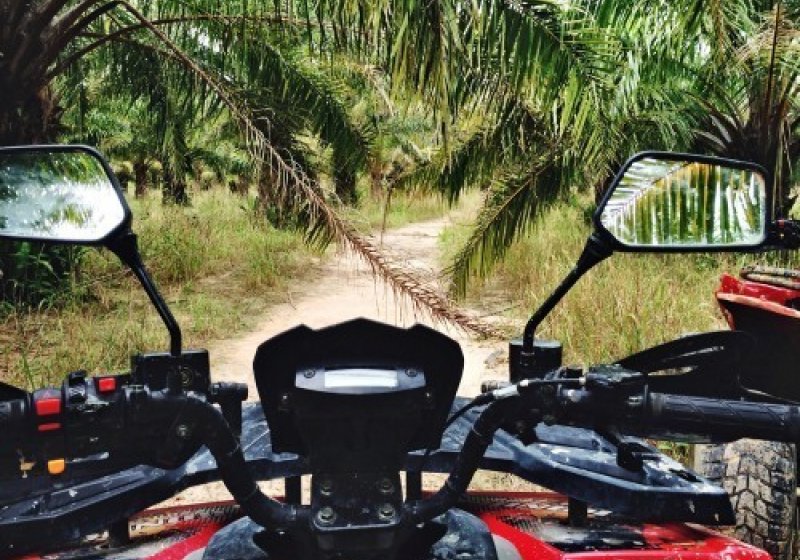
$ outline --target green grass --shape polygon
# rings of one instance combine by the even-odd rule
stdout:
[[[275,230],[254,215],[252,202],[246,198],[232,196],[222,189],[195,193],[191,207],[163,207],[157,195],[132,202],[134,222],[144,260],[182,327],[185,347],[202,347],[215,339],[226,338],[252,324],[268,305],[282,299],[287,283],[302,277],[314,257],[304,245],[300,234]],[[82,367],[93,372],[125,370],[131,353],[144,350],[163,350],[167,348],[166,331],[141,288],[114,256],[108,252],[90,250],[85,256],[77,282],[66,296],[36,310],[10,312],[0,319],[0,379],[30,388],[49,383],[58,383],[65,373]]]
[[[743,265],[766,258],[739,254],[685,254],[663,255],[618,253],[594,268],[573,288],[543,324],[536,336],[560,340],[564,345],[566,363],[595,363],[615,360],[655,344],[670,340],[685,333],[726,328],[713,296],[722,272],[736,273]],[[590,230],[580,207],[561,205],[549,212],[532,232],[511,248],[505,261],[488,282],[473,293],[472,297],[494,299],[513,309],[505,314],[520,333],[527,318],[547,297],[575,264]],[[466,228],[458,227],[444,232],[441,243],[447,247],[457,246]]]
[[[139,236],[140,249],[147,266],[182,327],[185,347],[204,347],[214,340],[231,337],[257,320],[270,304],[283,300],[287,284],[303,277],[314,258],[298,233],[275,230],[256,215],[252,198],[233,196],[224,188],[194,192],[190,208],[163,206],[157,191],[142,200],[130,200],[134,216],[133,228]],[[38,309],[22,311],[7,308],[0,316],[0,380],[31,388],[59,382],[68,371],[84,368],[92,372],[122,371],[128,367],[130,354],[141,351],[166,350],[168,341],[165,329],[141,288],[115,256],[104,250],[87,250],[76,281],[66,293],[57,293]],[[446,211],[446,204],[437,196],[400,192],[394,194],[387,218],[387,228],[438,217]],[[352,214],[364,230],[374,229],[383,223],[383,203],[364,194],[360,208]]]
[[[392,193],[385,223],[387,229],[398,227],[409,223],[418,222],[434,219],[443,216],[448,210],[448,205],[442,197],[436,194],[417,191],[396,191]],[[380,230],[384,223],[385,203],[385,197],[377,198],[365,193],[360,196],[358,209],[350,214],[351,218],[365,230]]]

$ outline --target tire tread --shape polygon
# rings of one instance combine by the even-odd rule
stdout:
[[[764,549],[777,560],[790,560],[794,551],[796,494],[796,451],[794,445],[781,443],[755,440],[741,440],[728,444],[698,446],[698,471],[707,478],[723,487],[731,497],[737,521],[733,532],[736,538]]]

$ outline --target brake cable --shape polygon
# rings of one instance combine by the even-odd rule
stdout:
[[[451,415],[445,424],[444,428],[442,433],[446,432],[457,420],[471,410],[477,407],[489,404],[496,401],[520,395],[520,389],[524,390],[532,386],[582,384],[581,378],[557,378],[555,379],[526,379],[514,384],[509,383],[501,386],[493,390],[482,393],[464,405]],[[434,450],[434,446],[430,445],[426,449],[420,462],[419,471],[420,473],[424,472],[427,461]]]

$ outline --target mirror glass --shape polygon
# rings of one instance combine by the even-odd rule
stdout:
[[[125,220],[126,211],[120,198],[101,162],[95,155],[83,150],[52,151],[33,149],[0,151],[0,236],[47,241],[86,243],[101,241]]]
[[[695,247],[756,246],[765,241],[766,233],[767,195],[765,178],[754,170],[731,167],[722,164],[647,157],[633,162],[616,185],[601,212],[600,219],[603,226],[623,245],[634,247]]]

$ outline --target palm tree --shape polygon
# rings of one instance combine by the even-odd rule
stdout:
[[[557,64],[540,77],[520,50],[512,50],[498,64],[490,57],[478,59],[482,66],[467,65],[457,86],[449,87],[458,103],[457,120],[450,138],[444,139],[439,155],[404,179],[412,183],[436,187],[454,200],[471,185],[481,187],[487,195],[470,237],[451,265],[453,292],[462,296],[470,280],[485,276],[513,242],[534,223],[536,216],[554,201],[576,190],[592,189],[601,194],[617,167],[631,154],[642,149],[697,149],[760,162],[776,173],[776,200],[784,209],[791,206],[791,170],[798,168],[798,125],[797,32],[794,27],[800,9],[797,2],[735,0],[710,4],[697,0],[609,1],[586,0],[545,8],[534,3],[529,13],[520,7],[521,15],[544,14],[554,37],[565,38],[561,48],[548,51]]]
[[[455,201],[465,189],[475,185],[485,190],[485,201],[469,238],[451,265],[453,292],[463,295],[471,278],[485,276],[513,242],[553,202],[577,189],[601,189],[617,166],[641,146],[669,149],[687,145],[692,136],[696,101],[687,96],[690,73],[681,61],[673,58],[669,44],[660,44],[651,31],[661,26],[671,26],[676,14],[638,12],[634,3],[589,1],[564,4],[554,10],[548,20],[553,37],[560,37],[565,43],[553,51],[554,60],[560,60],[555,72],[541,74],[529,68],[524,55],[519,58],[520,67],[484,64],[473,88],[464,95],[460,125],[432,162],[404,179],[418,185],[433,185]],[[663,87],[665,74],[676,82],[669,88]]]
[[[147,99],[147,77],[155,62],[168,70],[173,107],[189,106],[207,115],[223,109],[235,123],[257,166],[296,201],[297,208],[307,216],[307,233],[311,241],[326,242],[334,238],[350,247],[399,290],[444,316],[448,304],[411,280],[348,223],[291,150],[295,131],[318,127],[317,134],[333,148],[340,194],[352,192],[354,174],[365,161],[366,150],[355,129],[344,125],[334,91],[322,89],[290,54],[302,43],[307,45],[306,61],[323,68],[330,52],[339,49],[385,66],[398,85],[416,93],[436,93],[434,106],[445,134],[447,121],[457,104],[458,91],[450,91],[448,82],[463,69],[457,60],[462,51],[475,60],[482,52],[497,58],[505,48],[473,37],[465,41],[463,30],[475,27],[464,19],[451,29],[444,16],[462,12],[459,3],[442,3],[442,10],[433,5],[385,2],[363,5],[318,3],[312,12],[305,2],[288,1],[253,7],[250,2],[165,1],[139,8],[123,0],[0,0],[0,144],[47,141],[56,137],[61,126],[59,86],[77,66],[95,61],[107,71],[106,77],[122,89],[131,89],[133,99]],[[528,21],[498,2],[487,20],[489,35],[518,34],[520,21]],[[548,48],[528,51],[527,59],[558,66],[551,44],[561,41],[552,37],[550,26],[533,19],[540,43]],[[273,106],[260,105],[262,99],[270,96],[311,115],[295,129],[291,118],[279,119]],[[425,72],[417,74],[408,63],[423,60]],[[174,176],[180,160],[163,167]],[[517,23],[512,31],[505,30],[506,19]],[[345,148],[345,142],[363,147],[355,150]],[[467,19],[484,21],[473,13]],[[170,101],[164,94],[155,101]],[[397,24],[405,19],[402,33]],[[441,43],[443,38],[456,49]]]
[[[800,47],[800,3],[780,2],[760,2],[760,11],[749,14],[748,33],[716,46],[720,53],[706,62],[700,69],[699,75],[714,76],[714,80],[703,80],[701,103],[707,114],[702,122],[697,141],[698,147],[712,153],[761,163],[773,176],[774,208],[777,215],[787,216],[794,205],[796,195],[791,189],[798,179],[797,171],[800,160]]]
[[[250,106],[242,92],[261,79],[261,90],[270,89],[286,102],[290,92],[303,91],[306,112],[330,106],[335,93],[321,88],[309,92],[307,77],[296,68],[297,57],[287,56],[286,45],[291,50],[301,39],[291,18],[273,10],[248,8],[247,2],[221,2],[213,6],[199,1],[189,6],[165,2],[149,7],[145,14],[126,2],[49,0],[27,2],[10,0],[0,3],[0,92],[0,144],[53,140],[60,129],[61,111],[58,92],[72,84],[74,75],[87,74],[79,68],[86,63],[102,70],[105,80],[134,99],[147,98],[161,119],[162,144],[174,135],[174,143],[180,143],[180,130],[166,131],[188,109],[192,120],[204,113],[227,109],[263,151],[269,144],[269,111],[277,109],[274,105]],[[289,169],[293,155],[267,148],[268,156]],[[337,135],[348,123],[341,119],[324,130],[331,138]],[[263,84],[266,75],[271,83]],[[325,86],[319,81],[313,86]]]

